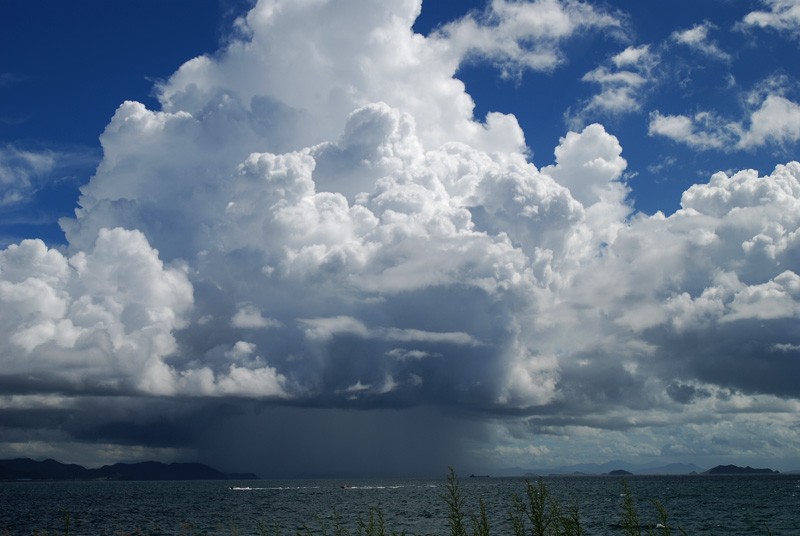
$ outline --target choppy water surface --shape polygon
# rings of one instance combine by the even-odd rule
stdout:
[[[336,511],[353,533],[358,517],[367,518],[372,507],[380,508],[388,530],[424,535],[448,535],[446,504],[442,498],[445,488],[445,479],[436,480],[359,480],[347,482],[336,480],[157,482],[0,482],[0,534],[19,535],[48,532],[64,533],[66,514],[70,517],[69,535],[178,534],[241,535],[271,533],[279,527],[284,535],[292,535],[306,527],[313,533],[321,533],[321,523],[332,533],[332,511]],[[691,476],[627,477],[627,481],[636,499],[641,523],[655,524],[656,512],[651,501],[658,500],[667,508],[671,527],[684,529],[689,535],[767,535],[767,526],[773,536],[800,534],[800,475],[767,476]],[[623,533],[618,527],[623,491],[619,477],[553,477],[544,479],[551,493],[565,504],[578,503],[582,523],[588,535],[609,536]],[[507,519],[515,495],[524,496],[525,480],[509,478],[461,478],[461,486],[469,515],[477,514],[478,497],[486,502],[493,534],[510,535]]]

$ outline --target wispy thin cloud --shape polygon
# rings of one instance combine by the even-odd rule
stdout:
[[[706,21],[696,25],[689,29],[676,31],[671,35],[671,39],[679,44],[687,46],[709,57],[725,62],[731,61],[731,55],[723,51],[715,41],[709,38],[709,32],[715,29],[714,25]]]
[[[795,37],[800,37],[800,3],[796,0],[762,0],[762,3],[769,9],[752,11],[745,16],[741,23],[742,27],[747,28],[751,28],[755,27],[775,30],[781,32],[786,32]]]
[[[650,44],[630,46],[613,56],[604,64],[583,75],[582,81],[599,85],[601,91],[580,105],[579,110],[566,118],[572,128],[581,128],[590,116],[615,116],[636,112],[640,110],[648,90],[656,81],[653,70],[660,61],[658,55],[652,52]]]
[[[484,12],[474,12],[457,21],[445,25],[438,33],[438,38],[445,40],[452,51],[463,61],[474,57],[485,58],[501,67],[504,76],[515,76],[522,70],[550,71],[566,60],[560,45],[571,37],[593,29],[601,29],[619,32],[620,36],[624,35],[623,21],[614,14],[606,12],[597,7],[581,2],[561,2],[554,0],[536,0],[532,2],[519,2],[498,0],[491,3]]]

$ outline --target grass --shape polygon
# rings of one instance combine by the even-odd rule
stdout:
[[[536,483],[526,482],[524,495],[512,496],[512,505],[507,515],[512,536],[589,536],[581,522],[579,506],[575,502],[564,504],[552,495],[543,479],[539,479]],[[466,502],[455,471],[450,467],[442,498],[447,506],[449,536],[489,536],[493,534],[485,501],[479,498],[477,514],[467,515]],[[673,531],[666,508],[657,500],[653,501],[657,521],[643,524],[636,507],[636,501],[627,482],[623,478],[621,482],[622,494],[619,523],[616,527],[623,536],[673,536]],[[297,536],[405,536],[405,532],[394,531],[387,527],[381,509],[372,507],[366,518],[359,516],[355,532],[351,533],[334,510],[333,517],[333,532],[325,522],[320,521],[318,530],[313,531],[307,527],[297,532]],[[280,531],[265,531],[260,536],[282,536]],[[676,535],[689,536],[681,527],[676,527]],[[509,533],[505,530],[493,533],[505,536]],[[769,528],[765,526],[765,534],[771,536]]]
[[[534,483],[526,480],[524,495],[514,495],[506,517],[508,525],[499,530],[493,530],[485,501],[479,498],[477,513],[469,515],[466,510],[466,500],[462,492],[458,478],[453,468],[449,468],[447,481],[441,496],[446,505],[449,536],[490,536],[494,534],[506,536],[510,526],[510,536],[589,536],[581,522],[579,506],[574,502],[564,504],[551,493],[543,478]],[[365,515],[359,514],[354,524],[347,524],[335,509],[329,519],[318,518],[314,527],[305,524],[293,534],[297,536],[406,536],[405,531],[396,531],[387,526],[382,509],[372,506]],[[614,526],[623,536],[673,536],[673,531],[666,508],[658,500],[653,501],[657,521],[643,524],[636,507],[636,501],[627,482],[623,478],[619,523]],[[63,527],[61,532],[49,531],[34,531],[33,536],[69,536],[72,520],[69,510],[62,510]],[[292,532],[284,532],[282,527],[258,522],[257,527],[259,536],[291,536]],[[182,526],[181,534],[206,534],[205,532],[195,533],[192,526]],[[232,522],[227,528],[229,535],[238,536],[240,531]],[[116,532],[114,536],[142,535],[138,530],[132,533]],[[682,528],[677,526],[675,536],[689,536]],[[3,529],[0,536],[11,536],[9,529]],[[771,530],[764,524],[765,534],[771,536]]]

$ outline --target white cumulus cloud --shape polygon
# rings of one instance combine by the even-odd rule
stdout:
[[[799,398],[796,324],[800,299],[800,164],[791,161],[762,176],[754,170],[717,174],[685,191],[676,214],[636,215],[630,205],[623,146],[611,130],[596,122],[563,134],[549,166],[531,162],[523,133],[513,115],[494,113],[475,119],[472,99],[454,73],[472,55],[496,63],[501,70],[552,69],[562,60],[559,45],[579,30],[620,28],[620,20],[581,1],[496,2],[424,38],[411,30],[421,2],[260,1],[239,23],[242,34],[216,54],[190,60],[157,87],[159,110],[131,101],[120,104],[102,135],[103,159],[82,192],[74,218],[61,220],[69,244],[59,251],[33,239],[0,250],[0,332],[8,346],[0,356],[2,381],[20,392],[72,397],[110,422],[141,419],[203,422],[215,409],[207,399],[245,399],[236,408],[269,407],[264,415],[246,410],[216,421],[248,435],[259,418],[305,438],[306,421],[294,423],[295,408],[275,408],[278,399],[309,409],[307,420],[323,427],[327,408],[362,407],[364,422],[379,422],[384,408],[426,408],[393,414],[392,421],[442,431],[434,408],[463,408],[544,439],[526,452],[505,435],[503,447],[511,456],[570,451],[560,438],[595,434],[636,455],[664,449],[663,426],[676,433],[675,451],[701,440],[675,423],[701,427],[716,410],[746,431],[780,423]],[[796,142],[795,103],[774,93],[755,103],[748,121],[725,121],[712,114],[650,115],[650,132],[705,149]],[[625,49],[586,77],[604,88],[627,88],[634,104],[654,59],[646,46]],[[107,396],[147,397],[141,417],[107,402]],[[796,454],[796,433],[769,451]],[[109,433],[84,424],[72,434]]]

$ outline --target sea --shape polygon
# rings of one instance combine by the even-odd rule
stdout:
[[[358,534],[359,519],[365,524],[383,519],[386,535],[404,533],[408,535],[449,535],[448,510],[444,497],[447,486],[446,474],[441,479],[419,480],[396,479],[344,480],[140,481],[28,481],[0,482],[0,535],[126,536],[131,535],[334,535],[335,520],[352,535]],[[667,525],[671,534],[735,536],[740,535],[800,536],[800,475],[624,476],[593,476],[543,477],[548,493],[564,506],[576,505],[585,535],[611,536],[624,534],[620,523],[625,484],[634,498],[643,535],[660,521],[653,501],[661,502],[668,514]],[[539,485],[539,479],[477,477],[460,477],[459,486],[464,502],[468,532],[472,534],[471,519],[479,513],[479,499],[484,501],[492,535],[513,535],[509,520],[515,497],[524,498],[527,484]]]

